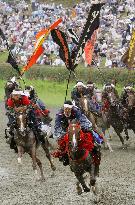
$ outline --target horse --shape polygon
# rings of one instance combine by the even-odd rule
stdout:
[[[109,142],[107,136],[106,138],[107,133],[106,131],[108,131],[108,133],[109,133],[107,125],[106,121],[104,120],[104,116],[102,115],[101,108],[101,99],[102,99],[101,95],[102,93],[100,92],[99,91],[97,96],[93,96],[92,98],[94,102],[95,101],[95,97],[96,97],[96,104],[97,102],[99,106],[100,104],[100,113],[91,112],[90,103],[90,101],[88,97],[86,96],[82,96],[79,100],[79,105],[81,109],[86,116],[91,122],[94,130],[98,130],[96,131],[103,136],[104,142],[106,142],[108,147],[111,153],[113,151],[111,146]]]
[[[97,128],[96,122],[94,116],[90,110],[89,107],[89,101],[87,96],[85,96],[87,95],[83,96],[80,98],[79,99],[79,106],[82,111],[87,117],[91,122],[93,127],[93,128]]]
[[[68,153],[70,168],[72,172],[74,172],[75,175],[77,179],[78,180],[76,184],[77,192],[78,194],[82,194],[82,189],[83,187],[84,192],[89,192],[90,190],[90,189],[86,184],[83,175],[86,171],[87,172],[90,174],[90,185],[92,188],[93,193],[97,194],[96,193],[96,177],[98,176],[99,172],[99,164],[96,164],[93,159],[93,154],[89,152],[86,148],[81,145],[82,141],[81,136],[82,133],[80,124],[75,120],[73,120],[69,123],[68,130],[68,141],[69,139],[68,146]],[[82,187],[82,188],[79,186],[81,183]],[[94,147],[94,144],[90,145]]]
[[[15,109],[15,118],[16,120],[14,134],[14,139],[17,147],[18,153],[18,163],[21,164],[22,164],[22,157],[25,152],[29,154],[32,159],[32,164],[35,175],[37,180],[37,164],[39,167],[41,176],[41,180],[44,180],[44,176],[43,171],[42,164],[39,158],[37,158],[36,153],[37,149],[39,145],[40,144],[35,135],[35,134],[32,129],[28,126],[29,122],[28,114],[29,110],[26,108],[24,108],[20,107]],[[50,162],[52,170],[55,170],[55,168],[51,160],[51,157],[49,152],[48,145],[49,144],[47,138],[45,138],[45,143],[42,143],[41,147],[42,146],[46,154],[46,155]]]
[[[127,129],[125,126],[125,124],[122,117],[121,118],[121,114],[123,111],[117,98],[113,92],[109,92],[111,93],[108,93],[108,101],[109,107],[107,111],[106,109],[106,116],[107,116],[106,118],[109,125],[113,127],[116,133],[119,137],[120,140],[122,144],[123,149],[124,148],[126,148],[126,146],[124,142],[124,140],[121,134],[124,130],[126,137],[127,141],[129,138],[128,134]]]
[[[127,105],[127,119],[128,129],[132,129],[135,134],[135,93],[128,93],[128,95],[126,99]]]

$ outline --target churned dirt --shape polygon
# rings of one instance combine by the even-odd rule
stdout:
[[[69,166],[65,167],[56,159],[53,160],[57,169],[54,174],[51,170],[49,163],[42,149],[40,147],[37,153],[43,164],[45,178],[44,182],[34,180],[34,176],[31,164],[31,160],[26,153],[23,157],[23,163],[22,167],[19,167],[17,161],[17,154],[15,154],[13,150],[10,149],[8,144],[6,144],[4,136],[4,128],[5,128],[7,119],[5,115],[4,107],[3,103],[0,103],[0,205],[89,205],[94,204],[92,193],[83,193],[79,197],[76,192],[76,179],[74,175],[70,170]],[[97,181],[99,201],[97,204],[102,205],[135,205],[135,136],[131,131],[128,150],[121,150],[121,144],[117,136],[113,132],[113,136],[111,144],[115,152],[111,153],[107,150],[102,149],[102,159],[100,169],[100,175]],[[56,109],[52,109],[52,115],[54,116]],[[55,144],[55,140],[51,140],[52,143]]]

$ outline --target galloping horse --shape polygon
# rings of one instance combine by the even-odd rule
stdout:
[[[91,122],[94,129],[95,128],[96,130],[97,127],[96,122],[94,116],[90,110],[89,105],[89,100],[87,96],[82,96],[79,100],[79,106],[82,111],[87,117]]]
[[[103,117],[102,113],[100,109],[99,113],[95,113],[95,114],[90,111],[91,110],[90,106],[90,102],[87,96],[82,96],[79,101],[79,103],[80,107],[83,112],[91,122],[94,130],[95,130],[100,134],[101,134],[104,140],[104,142],[106,142],[108,147],[111,153],[113,151],[109,142],[106,136],[107,132],[104,132],[107,130],[109,133],[108,128],[107,124],[105,119],[104,121],[104,115]],[[98,96],[94,96],[92,97],[96,97],[97,101],[97,103],[101,104],[102,96],[100,95],[96,95]],[[103,94],[101,93],[100,93],[98,94]]]
[[[81,184],[85,193],[90,191],[90,188],[88,188],[85,182],[83,175],[86,171],[87,172],[90,174],[90,186],[92,186],[92,189],[95,194],[96,190],[96,186],[95,188],[96,182],[96,176],[98,176],[99,169],[99,165],[97,162],[97,165],[94,161],[92,154],[89,150],[93,150],[94,146],[92,139],[87,141],[88,143],[82,143],[86,140],[87,140],[87,136],[83,136],[84,133],[82,133],[80,125],[76,120],[74,120],[69,124],[68,131],[68,141],[69,139],[68,148],[68,154],[71,171],[74,172],[75,175],[78,180],[77,184],[77,190],[78,194],[82,194],[82,190],[80,186],[78,185]],[[100,159],[100,155],[99,158],[97,160],[99,163]]]
[[[128,116],[127,117],[128,129],[132,129],[135,134],[135,93],[128,93],[128,96],[126,100],[127,102],[127,112]]]
[[[125,147],[124,140],[121,134],[124,131],[126,135],[126,139],[130,139],[129,138],[127,130],[124,125],[124,122],[120,114],[122,112],[121,108],[122,109],[118,101],[118,100],[113,92],[110,92],[108,95],[108,101],[109,107],[107,111],[106,112],[108,124],[113,127],[117,135],[118,135],[123,146],[123,148]]]
[[[42,165],[41,161],[37,158],[36,153],[37,148],[39,144],[38,140],[37,140],[35,135],[32,129],[30,129],[28,125],[29,121],[28,116],[28,112],[27,114],[28,109],[20,107],[15,109],[16,113],[15,114],[16,118],[16,122],[14,134],[14,139],[16,143],[18,151],[18,163],[20,164],[22,163],[21,158],[22,160],[22,156],[25,152],[29,154],[32,159],[33,165],[33,170],[35,171],[36,177],[37,179],[37,165],[39,166],[41,175],[41,179],[44,179]],[[45,138],[45,143],[41,145],[46,153],[46,155],[50,162],[51,166],[52,169],[55,170],[55,168],[51,160],[51,158],[48,147],[49,142],[48,144],[47,138]]]

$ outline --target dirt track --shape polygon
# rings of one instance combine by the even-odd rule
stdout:
[[[5,142],[4,135],[4,129],[6,125],[6,118],[4,112],[4,107],[2,103],[0,105],[0,123],[1,128],[0,135],[0,205],[67,205],[90,205],[94,203],[92,199],[91,193],[83,193],[80,197],[76,193],[75,184],[76,180],[73,174],[68,167],[64,167],[59,161],[55,159],[54,162],[57,168],[53,177],[52,174],[49,163],[46,158],[44,153],[39,147],[38,154],[43,164],[43,166],[45,177],[45,182],[34,182],[33,172],[31,164],[31,160],[27,154],[23,156],[23,166],[19,169],[17,162],[17,155],[9,147]],[[98,180],[98,185],[100,200],[99,205],[135,205],[135,136],[130,133],[130,147],[126,150],[122,150],[120,142],[117,136],[114,136],[111,143],[114,150],[113,154],[106,150],[102,150],[102,160],[100,168],[100,176]],[[53,114],[55,111],[53,109]]]

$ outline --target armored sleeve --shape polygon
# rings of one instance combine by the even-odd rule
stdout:
[[[81,128],[85,130],[88,130],[92,128],[92,124],[84,114],[83,115],[79,109],[77,111],[76,117],[78,121],[79,119],[80,125],[81,123]]]
[[[78,99],[77,95],[76,94],[76,90],[73,90],[71,93],[71,99],[77,101]]]
[[[59,114],[56,114],[55,124],[54,129],[54,135],[56,139],[61,137],[67,133],[63,130],[61,122],[62,118],[61,119],[61,114],[57,113]]]

